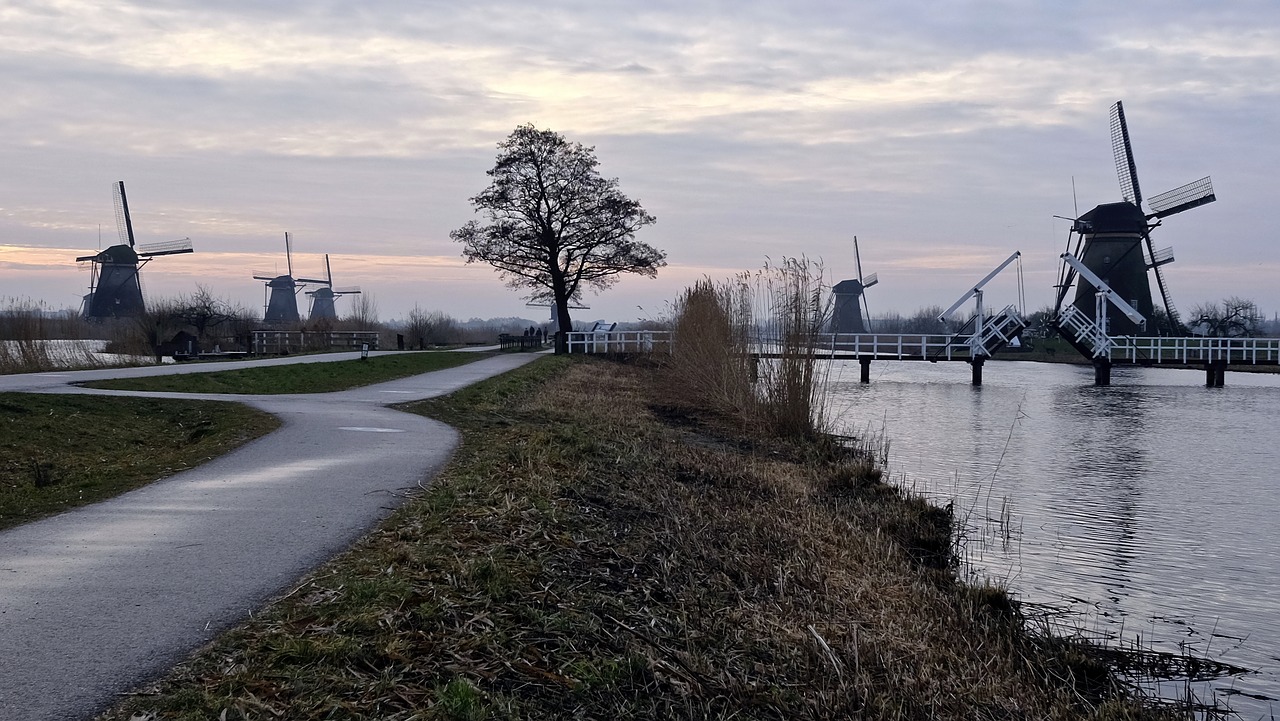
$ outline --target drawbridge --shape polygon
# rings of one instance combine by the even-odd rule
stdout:
[[[1111,368],[1116,364],[1149,365],[1202,365],[1206,373],[1206,386],[1223,387],[1227,365],[1280,365],[1280,338],[1232,338],[1189,336],[1173,336],[1111,335],[1109,331],[1111,307],[1137,328],[1146,328],[1146,318],[1120,296],[1104,281],[1070,253],[1064,253],[1061,257],[1065,265],[1094,288],[1095,306],[1092,317],[1076,304],[1062,304],[1057,311],[1053,322],[1058,334],[1094,365],[1096,385],[1110,385]]]

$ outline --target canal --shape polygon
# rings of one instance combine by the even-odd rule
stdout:
[[[1280,707],[1280,535],[1280,375],[1227,373],[1225,388],[1204,388],[1204,371],[1116,367],[1110,387],[1094,387],[1092,367],[1025,362],[988,362],[982,388],[969,385],[969,367],[963,363],[877,362],[871,368],[871,384],[860,384],[856,360],[832,363],[826,407],[842,433],[883,433],[889,444],[889,472],[894,482],[954,505],[956,515],[969,529],[963,553],[973,574],[1004,584],[1024,601],[1059,608],[1061,622],[1122,646],[1201,655],[1255,671],[1194,686],[1197,695],[1229,704],[1243,719],[1270,718]],[[1159,691],[1170,695],[1183,687],[1174,682]]]

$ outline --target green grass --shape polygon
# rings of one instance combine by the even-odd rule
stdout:
[[[96,381],[83,384],[87,387],[120,390],[239,394],[285,394],[334,392],[458,366],[490,357],[493,353],[449,352],[422,352],[372,356],[365,360],[307,363],[139,378]]]
[[[0,403],[0,528],[9,527],[110,497],[202,463],[231,450],[278,427],[279,422],[271,415],[230,402],[145,399],[93,396],[2,393]]]

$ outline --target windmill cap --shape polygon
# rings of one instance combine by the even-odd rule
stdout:
[[[855,294],[860,292],[864,289],[862,283],[854,279],[850,279],[842,281],[833,287],[833,292],[841,294]]]
[[[97,256],[97,260],[102,263],[125,264],[137,264],[139,257],[132,247],[124,244],[119,244],[107,248],[101,251]]]
[[[1121,202],[1100,205],[1081,216],[1077,222],[1088,226],[1090,233],[1143,233],[1147,228],[1145,215],[1137,206],[1128,202]]]

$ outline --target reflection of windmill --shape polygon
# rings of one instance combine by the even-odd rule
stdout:
[[[311,296],[311,305],[309,313],[309,320],[323,319],[336,320],[337,316],[334,303],[335,299],[344,295],[361,293],[361,289],[357,287],[334,288],[332,284],[332,274],[328,254],[325,254],[325,261],[327,278],[323,286],[313,291],[306,291],[306,294]]]
[[[1182,332],[1181,322],[1170,298],[1168,287],[1160,267],[1174,260],[1172,248],[1157,251],[1153,246],[1150,233],[1166,217],[1216,200],[1210,177],[1206,177],[1149,199],[1150,214],[1142,210],[1142,198],[1122,103],[1118,101],[1111,107],[1111,129],[1114,155],[1124,202],[1099,205],[1075,220],[1071,231],[1078,235],[1074,256],[1147,319],[1152,318],[1154,307],[1147,270],[1153,270],[1169,322],[1164,332]],[[1113,335],[1133,335],[1141,332],[1140,326],[1127,318],[1112,305],[1108,305],[1108,326]],[[1086,283],[1079,283],[1073,305],[1093,319],[1096,306],[1095,290]],[[1060,308],[1076,275],[1073,269],[1064,264],[1061,273],[1056,307]]]
[[[840,334],[851,333],[866,333],[870,331],[870,315],[868,310],[864,320],[865,299],[864,294],[866,289],[879,282],[876,273],[863,277],[856,235],[854,240],[856,279],[845,280],[833,286],[834,304],[832,319],[832,332]]]
[[[548,335],[555,335],[558,331],[558,321],[555,304],[546,302],[529,302],[525,304],[530,307],[546,307],[550,309],[550,316],[547,331]],[[569,310],[580,309],[590,309],[590,306],[576,305],[571,304],[567,306]],[[570,327],[569,331],[573,331]]]
[[[296,295],[297,291],[308,283],[319,284],[328,284],[327,280],[296,278],[292,277],[291,248],[291,233],[285,232],[287,274],[276,276],[264,271],[255,271],[252,278],[267,281],[266,288],[269,293],[264,314],[264,323],[296,323],[300,320],[297,308]]]
[[[140,268],[156,256],[194,252],[189,238],[172,241],[136,246],[123,180],[114,184],[116,219],[121,242],[95,254],[77,257],[77,262],[92,262],[92,273],[89,293],[83,299],[82,313],[86,319],[101,319],[113,317],[133,317],[143,314],[145,310],[139,275]]]

